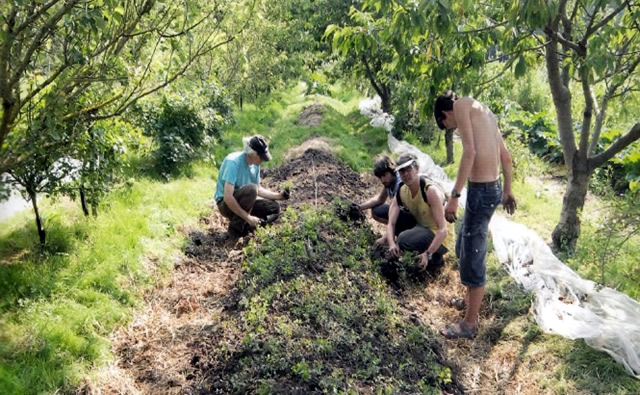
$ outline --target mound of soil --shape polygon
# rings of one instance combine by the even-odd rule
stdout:
[[[292,159],[278,167],[264,170],[264,178],[261,185],[274,191],[279,191],[286,180],[292,182],[291,197],[288,201],[282,202],[283,209],[289,206],[296,208],[303,204],[310,204],[315,206],[324,205],[337,197],[356,202],[367,199],[362,196],[372,196],[378,192],[379,182],[370,179],[366,180],[357,173],[344,165],[329,152],[320,149],[310,148],[301,155]]]
[[[178,256],[170,279],[147,295],[145,305],[137,314],[131,325],[116,332],[112,338],[116,360],[103,380],[98,377],[79,390],[84,393],[113,393],[113,382],[135,383],[136,392],[128,386],[126,392],[150,394],[201,393],[213,379],[207,372],[214,372],[221,377],[245,355],[243,323],[239,318],[244,290],[239,289],[244,257],[243,248],[249,244],[250,236],[231,243],[223,236],[227,223],[213,206],[211,215],[201,219],[201,227],[183,230],[189,240],[182,256]],[[290,180],[293,184],[291,199],[281,203],[283,208],[290,207],[297,208],[304,204],[315,206],[325,205],[336,196],[357,202],[363,201],[379,192],[379,182],[371,175],[360,175],[342,164],[330,152],[320,149],[309,149],[276,168],[264,169],[263,185],[278,192],[283,182]],[[494,312],[483,305],[483,316],[486,322],[475,341],[445,341],[441,352],[443,361],[454,361],[454,373],[467,390],[488,393],[509,392],[518,388],[513,379],[519,363],[518,354],[506,350],[493,356],[492,349],[506,323],[493,319]],[[415,283],[395,296],[402,309],[400,315],[433,330],[460,319],[461,312],[447,305],[450,300],[464,294],[456,272],[448,264],[437,277],[426,286],[422,283]],[[297,384],[284,381],[271,386],[281,385],[283,393],[295,391]],[[477,373],[481,371],[495,372],[495,380],[479,380]],[[368,219],[372,228],[383,231],[384,227]],[[373,388],[361,388],[361,393],[368,393]],[[451,387],[452,392],[459,392],[459,387]]]
[[[297,123],[301,125],[312,127],[320,125],[324,117],[325,110],[323,105],[319,103],[315,103],[305,108],[304,107],[300,114]]]

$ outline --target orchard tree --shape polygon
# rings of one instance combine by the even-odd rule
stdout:
[[[620,105],[632,96],[637,97],[640,84],[638,66],[640,61],[640,4],[636,1],[565,0],[555,1],[540,0],[507,2],[494,0],[478,3],[468,0],[455,0],[451,2],[375,0],[364,0],[363,9],[377,10],[371,26],[380,30],[376,33],[392,44],[396,54],[388,67],[416,83],[422,93],[421,103],[423,116],[432,117],[432,100],[445,88],[454,88],[460,93],[476,93],[489,83],[498,83],[500,74],[488,79],[482,73],[487,62],[501,62],[504,71],[513,70],[516,76],[523,76],[533,64],[543,61],[546,66],[568,178],[561,215],[552,236],[555,247],[563,249],[573,249],[580,233],[580,212],[583,207],[590,179],[595,170],[640,138],[640,123],[636,122],[613,140],[602,140],[601,135],[607,124],[607,114],[612,103]],[[354,51],[363,44],[351,38],[345,52]]]
[[[27,123],[27,109],[44,109],[40,104],[46,95],[54,95],[62,110],[69,106],[68,111],[57,111],[63,120],[83,117],[93,121],[120,115],[134,102],[163,88],[184,74],[196,60],[231,41],[241,26],[229,17],[237,10],[246,11],[251,8],[242,2],[187,0],[176,1],[158,0],[50,0],[42,2],[16,0],[0,4],[0,172],[5,172],[17,167],[31,155],[30,148],[33,142],[19,134],[19,125]],[[60,146],[60,139],[48,135],[55,132],[43,129],[40,143],[46,148],[55,149]],[[44,113],[30,113],[31,118],[42,119],[48,115]],[[78,102],[84,103],[82,107],[70,105]]]
[[[640,123],[636,122],[632,127],[599,152],[596,148],[603,141],[600,137],[604,127],[609,106],[613,100],[623,104],[625,98],[638,92],[640,84],[638,66],[640,62],[640,3],[633,1],[612,2],[592,1],[577,1],[573,3],[560,1],[556,12],[547,15],[543,23],[532,24],[543,28],[545,43],[545,57],[551,91],[557,114],[558,130],[568,176],[568,184],[563,200],[563,206],[560,220],[552,234],[554,245],[560,248],[574,248],[580,233],[580,212],[583,206],[590,179],[596,169],[604,164],[640,137]],[[584,103],[577,112],[572,103],[572,94],[583,97]],[[573,94],[572,89],[577,86],[581,88]],[[569,82],[573,79],[579,84],[574,85]]]
[[[365,0],[360,9],[351,8],[351,23],[345,26],[332,25],[327,28],[325,36],[332,40],[333,49],[343,57],[343,61],[352,65],[353,72],[369,81],[382,100],[382,109],[396,116],[398,128],[410,129],[412,123],[423,132],[435,98],[439,93],[448,88],[461,89],[471,86],[478,90],[484,85],[477,82],[486,54],[484,32],[458,34],[453,11],[444,7],[440,2],[413,2]],[[447,149],[447,163],[453,163],[453,131],[447,130],[445,134]],[[457,35],[456,46],[448,45],[448,40]],[[417,121],[410,121],[416,117],[423,118]]]

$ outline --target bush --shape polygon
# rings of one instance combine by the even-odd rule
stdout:
[[[521,141],[526,142],[530,151],[539,157],[550,163],[562,163],[564,159],[561,145],[559,140],[554,117],[550,116],[547,111],[541,111],[535,114],[522,110],[516,102],[505,106],[505,111],[499,123],[504,134],[508,136],[512,134]]]
[[[232,123],[234,120],[231,101],[224,91],[214,85],[209,85],[203,89],[203,93],[207,98],[207,102],[203,109],[203,118],[205,125],[205,132],[207,136],[217,139],[221,138],[222,128],[226,125]]]
[[[392,97],[392,102],[393,114],[395,118],[393,130],[393,136],[401,140],[408,134],[415,134],[421,142],[425,144],[429,144],[435,136],[437,131],[435,124],[432,120],[432,117],[421,117],[419,109],[415,104],[415,99],[419,94],[414,87],[406,84],[397,84],[396,89]]]
[[[162,103],[160,112],[151,118],[151,132],[155,139],[157,147],[153,153],[155,165],[159,172],[165,176],[175,172],[179,166],[184,164],[193,159],[202,145],[205,138],[205,124],[195,108],[189,103],[181,100],[169,100],[165,98]]]

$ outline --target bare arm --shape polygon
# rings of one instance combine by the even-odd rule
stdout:
[[[262,197],[263,198],[275,200],[285,200],[284,196],[283,196],[282,192],[278,193],[272,191],[259,185],[258,186],[258,196]]]
[[[427,189],[427,200],[431,208],[432,215],[437,225],[437,230],[431,244],[430,244],[425,253],[435,253],[443,243],[447,235],[448,231],[447,223],[445,220],[443,202],[444,197],[439,189],[435,187]]]
[[[359,208],[361,211],[375,207],[382,204],[386,201],[388,196],[387,190],[384,186],[380,193],[376,196],[359,205]]]
[[[400,209],[396,199],[393,199],[390,206],[389,211],[389,218],[387,226],[387,232],[386,236],[389,247],[390,252],[395,256],[399,256],[400,252],[395,241],[395,228],[397,220],[399,215]]]
[[[252,216],[242,208],[233,195],[235,190],[235,185],[226,181],[224,189],[224,201],[227,206],[232,212],[240,217],[252,227],[256,227],[260,220],[258,217]]]
[[[512,180],[513,172],[512,157],[505,144],[503,139],[500,136],[500,159],[503,175],[503,199],[502,201],[503,207],[509,214],[513,214],[518,206],[512,191]]]

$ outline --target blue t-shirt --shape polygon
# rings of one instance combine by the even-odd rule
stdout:
[[[396,171],[395,174],[396,178],[396,182],[394,186],[390,187],[387,188],[387,190],[388,198],[390,199],[394,198],[398,190],[400,183],[402,182],[400,177],[399,172]]]
[[[236,189],[248,184],[259,184],[260,180],[260,165],[248,165],[246,158],[246,153],[242,152],[235,152],[228,155],[223,161],[219,170],[216,190],[214,197],[215,201],[218,202],[224,198],[224,192],[225,184],[228,182],[234,185]]]

